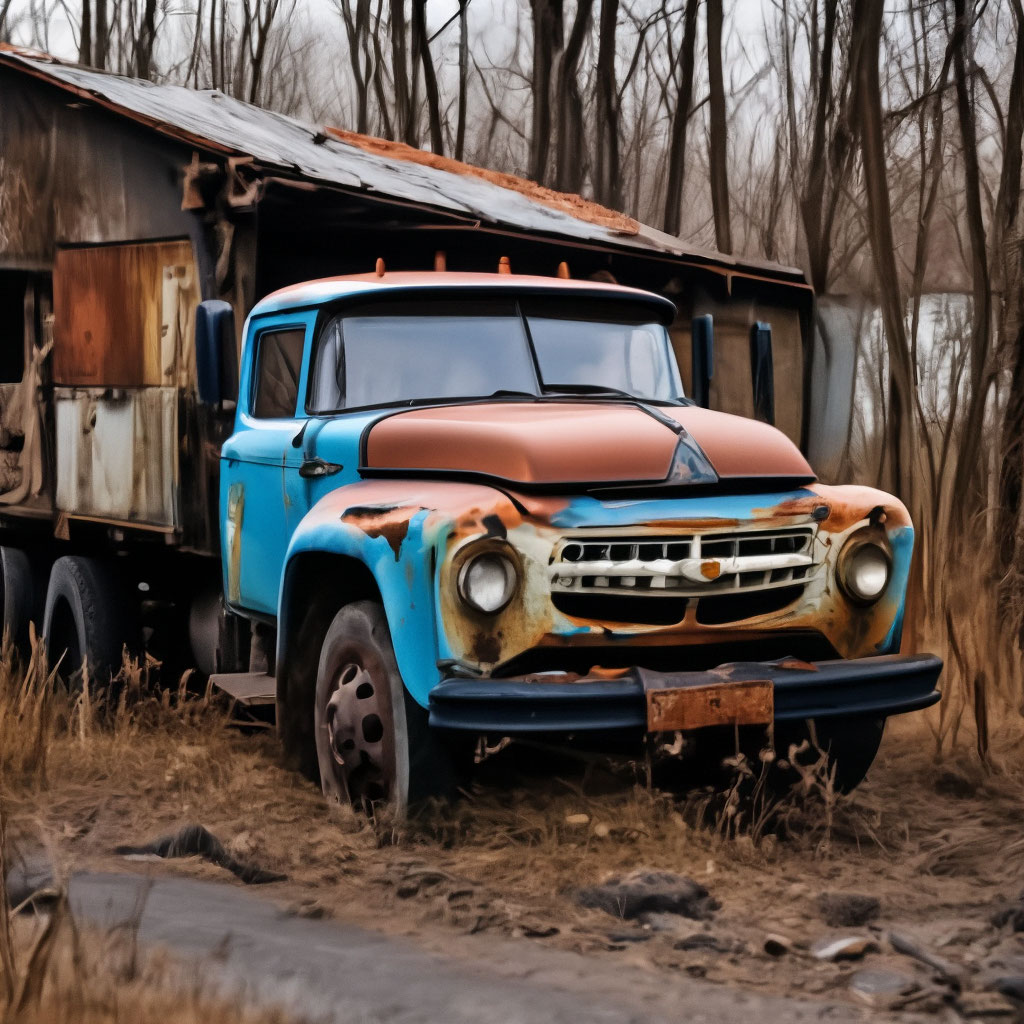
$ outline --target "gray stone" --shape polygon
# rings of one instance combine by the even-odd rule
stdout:
[[[673,945],[673,949],[679,951],[687,951],[729,953],[738,951],[737,944],[729,940],[725,940],[706,932],[697,932],[676,941]]]
[[[22,906],[37,906],[52,902],[56,895],[56,883],[52,863],[42,854],[36,854],[15,860],[9,868],[6,879],[7,902],[12,909]]]
[[[836,928],[855,928],[862,927],[879,916],[881,907],[879,898],[864,894],[849,892],[823,892],[818,899],[818,906],[827,925]]]
[[[850,977],[849,988],[859,999],[874,1007],[884,1007],[917,990],[919,986],[911,977],[894,971],[879,969],[861,969]]]
[[[614,878],[602,884],[581,889],[577,894],[577,901],[584,907],[599,909],[624,919],[633,919],[642,915],[664,913],[675,914],[697,920],[709,919],[720,905],[710,895],[706,888],[686,877],[666,872],[638,871],[625,876]]]
[[[1002,995],[1020,1010],[1024,1008],[1024,976],[1018,975],[1010,975],[994,979],[989,986],[990,989]]]

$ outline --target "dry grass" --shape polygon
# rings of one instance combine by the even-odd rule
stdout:
[[[60,899],[43,918],[24,916],[10,923],[0,938],[4,953],[5,968],[0,986],[0,1019],[11,1024],[168,1024],[282,1024],[289,1019],[279,1012],[250,1010],[220,996],[193,971],[164,956],[140,952],[132,930],[105,932],[79,930],[67,911],[66,904]]]
[[[251,1011],[217,996],[195,972],[161,955],[141,952],[133,928],[83,933],[70,916],[64,892],[58,892],[43,915],[12,913],[8,906],[7,869],[14,857],[8,830],[8,807],[42,809],[54,795],[54,782],[74,777],[76,785],[105,789],[142,749],[165,764],[164,782],[172,783],[176,768],[175,755],[189,736],[213,744],[226,726],[226,712],[206,695],[191,695],[184,679],[176,692],[160,691],[151,685],[147,668],[127,662],[105,693],[67,692],[47,667],[42,645],[37,643],[23,666],[8,643],[0,653],[0,1019],[11,1024],[129,1024],[284,1024],[286,1018],[280,1013]],[[61,830],[45,829],[50,844],[55,846],[80,826],[69,819]],[[209,777],[210,763],[189,769]],[[17,831],[25,835],[24,819]]]
[[[54,772],[65,772],[70,759],[78,772],[87,771],[90,763],[96,771],[105,772],[122,757],[129,757],[141,747],[155,753],[174,749],[184,736],[198,732],[212,742],[228,726],[225,705],[213,699],[209,691],[197,695],[188,688],[189,676],[183,676],[176,690],[159,688],[150,678],[151,664],[138,664],[126,658],[118,675],[103,690],[87,684],[76,691],[67,690],[47,664],[44,646],[33,635],[31,652],[23,663],[10,643],[5,642],[0,649],[0,781],[5,790],[46,789]]]
[[[932,737],[918,723],[895,721],[868,783],[849,798],[837,795],[821,763],[811,766],[794,792],[781,802],[759,783],[766,763],[736,760],[733,785],[679,799],[645,786],[642,766],[598,760],[557,762],[534,750],[503,764],[504,753],[485,763],[471,792],[460,802],[397,827],[325,806],[317,788],[283,767],[274,736],[229,728],[224,705],[183,688],[167,696],[148,687],[145,671],[127,669],[112,701],[98,703],[47,689],[40,669],[19,676],[6,656],[0,663],[0,762],[13,836],[20,844],[42,843],[78,867],[97,870],[152,870],[113,857],[115,846],[145,842],[195,821],[208,827],[239,857],[289,877],[262,891],[296,913],[338,917],[382,931],[413,936],[432,949],[484,956],[490,937],[520,936],[599,957],[626,955],[609,936],[621,924],[575,903],[576,889],[641,867],[684,874],[705,884],[724,905],[711,927],[745,953],[732,956],[674,950],[675,935],[652,935],[628,954],[659,970],[692,969],[726,982],[792,992],[794,986],[835,984],[834,969],[795,957],[781,962],[764,958],[763,935],[783,933],[806,942],[825,930],[815,903],[819,892],[837,889],[869,892],[882,898],[884,921],[937,942],[957,922],[983,929],[996,902],[1016,895],[1024,880],[1024,828],[1018,811],[1024,796],[1024,769],[1016,756],[1021,736],[1005,724],[992,730],[987,761],[962,748],[937,765]],[[157,870],[238,883],[222,869],[193,859],[162,863]]]

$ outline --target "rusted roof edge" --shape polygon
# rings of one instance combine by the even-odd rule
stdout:
[[[410,208],[426,210],[448,219],[471,223],[481,223],[478,214],[462,213],[443,206],[407,200],[368,187],[356,188],[288,165],[272,162],[237,147],[226,145],[158,118],[153,117],[47,72],[45,63],[74,67],[78,65],[36,51],[0,44],[0,66],[25,74],[136,123],[163,136],[212,154],[251,157],[251,169],[265,179],[292,183],[296,188],[313,182],[317,187]],[[804,274],[799,269],[755,260],[751,261],[685,244],[682,240],[641,223],[636,234],[605,228],[614,239],[606,242],[565,231],[528,229],[519,224],[502,220],[492,212],[487,212],[487,222],[496,230],[521,238],[542,237],[572,242],[575,246],[603,251],[621,251],[665,260],[681,266],[699,267],[727,276],[736,276],[810,290]],[[566,217],[583,224],[593,224],[566,211]],[[353,145],[335,137],[335,143],[343,145]],[[82,67],[91,73],[101,75],[106,73]]]
[[[263,184],[300,189],[315,188],[405,208],[425,211],[459,223],[420,225],[409,230],[465,231],[478,230],[528,241],[538,239],[554,245],[570,242],[574,248],[655,260],[690,269],[699,269],[725,277],[734,277],[763,282],[813,293],[813,289],[800,270],[778,265],[777,276],[772,276],[775,265],[747,265],[732,257],[723,256],[719,261],[713,254],[679,252],[655,248],[624,234],[620,240],[604,242],[574,235],[525,229],[495,220],[483,224],[479,217],[363,189],[357,189],[331,182],[312,182],[305,176],[293,178],[275,174],[263,177]],[[256,171],[263,169],[258,161],[251,166]]]

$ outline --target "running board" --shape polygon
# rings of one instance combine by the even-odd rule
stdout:
[[[209,676],[209,681],[214,687],[224,692],[240,704],[247,706],[262,706],[276,704],[276,680],[274,676],[258,673],[222,673]]]

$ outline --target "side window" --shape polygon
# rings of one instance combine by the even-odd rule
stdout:
[[[276,331],[267,331],[259,335],[257,343],[257,361],[255,377],[255,397],[252,407],[253,415],[259,418],[295,418],[305,331],[300,328]]]

